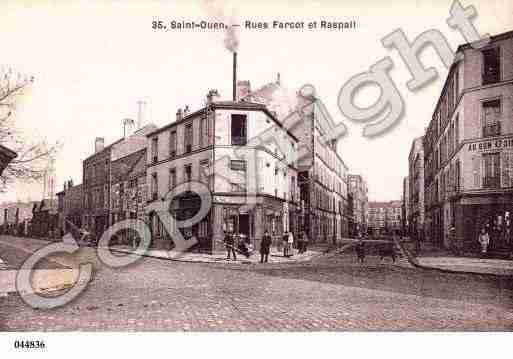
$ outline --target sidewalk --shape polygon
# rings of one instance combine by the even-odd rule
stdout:
[[[434,257],[425,257],[421,256],[417,258],[418,265],[422,267],[428,267],[457,272],[463,272],[481,274],[488,274],[513,276],[513,260],[489,259],[462,257],[444,257],[440,256]]]
[[[458,273],[476,274],[506,276],[513,276],[513,260],[495,259],[455,256],[451,256],[445,251],[438,253],[432,251],[423,255],[422,252],[419,256],[415,256],[406,248],[405,241],[398,244],[409,261],[413,266],[420,268],[440,270]]]
[[[230,263],[255,264],[260,263],[260,254],[258,250],[255,250],[252,255],[248,258],[238,252],[237,256],[237,260],[228,260],[226,252],[213,253],[215,254],[202,253],[171,251],[155,249],[151,249],[139,252],[128,246],[116,245],[111,247],[111,250],[122,253],[132,254],[136,253],[142,256],[169,260],[185,262],[208,263]],[[290,257],[284,257],[282,253],[272,248],[268,259],[268,263],[289,263],[306,262],[324,253],[329,250],[328,246],[316,246],[301,254],[297,254],[297,250],[294,250],[294,255]]]

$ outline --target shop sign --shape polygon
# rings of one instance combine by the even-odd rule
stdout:
[[[505,139],[501,139],[491,140],[473,143],[468,144],[468,152],[484,151],[497,150],[508,148],[513,148],[513,138],[509,138]]]

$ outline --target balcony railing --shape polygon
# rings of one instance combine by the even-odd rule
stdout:
[[[501,133],[501,122],[497,122],[493,123],[487,124],[483,126],[483,137],[487,137],[500,135]]]
[[[500,178],[499,176],[495,176],[493,177],[483,177],[483,188],[496,188],[500,187]]]

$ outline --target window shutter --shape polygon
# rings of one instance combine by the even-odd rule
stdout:
[[[513,152],[506,152],[506,151],[501,153],[501,167],[500,165],[501,171],[501,187],[510,187],[513,185],[512,180],[513,182]]]
[[[481,176],[481,157],[477,155],[473,157],[473,166],[474,184],[474,188],[480,188]]]

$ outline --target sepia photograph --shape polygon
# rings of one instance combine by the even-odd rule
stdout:
[[[505,355],[512,342],[513,320],[513,3],[509,0],[305,0],[301,1],[169,0],[3,0],[0,4],[0,27],[3,49],[0,59],[0,353],[13,357],[26,353],[57,356],[118,354],[131,357],[156,354],[260,357],[266,355],[304,357],[342,355],[411,357],[455,356],[476,357]]]

